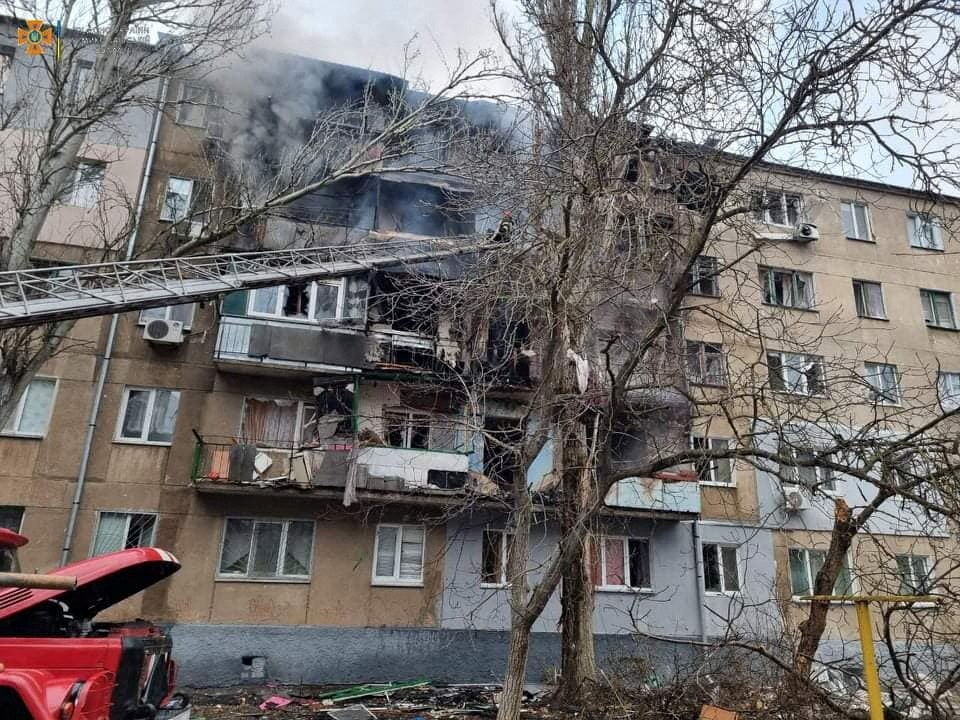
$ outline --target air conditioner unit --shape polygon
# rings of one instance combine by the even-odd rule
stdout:
[[[144,327],[143,334],[144,339],[153,343],[160,344],[182,344],[184,336],[183,322],[174,320],[160,319],[155,319],[147,322]]]
[[[793,238],[796,242],[811,242],[819,239],[819,232],[817,226],[811,223],[801,223],[795,230]]]
[[[805,489],[798,485],[783,485],[784,503],[787,511],[799,511],[811,508],[810,498]]]

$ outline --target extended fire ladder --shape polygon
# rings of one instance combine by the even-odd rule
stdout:
[[[361,273],[368,270],[418,264],[476,252],[484,248],[481,243],[454,238],[444,239],[431,238],[410,240],[368,240],[352,245],[116,262],[0,272],[0,329],[61,320],[95,316],[210,299],[228,292]]]

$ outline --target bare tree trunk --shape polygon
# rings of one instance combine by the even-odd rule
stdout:
[[[506,669],[500,701],[498,709],[497,720],[517,720],[520,715],[526,664],[529,652],[530,636],[531,628],[527,621],[512,622],[507,658]]]

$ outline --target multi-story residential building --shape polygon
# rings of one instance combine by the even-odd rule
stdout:
[[[25,395],[0,443],[0,522],[33,538],[22,554],[26,566],[49,568],[65,553],[75,558],[148,543],[170,549],[184,562],[180,573],[111,611],[114,617],[144,615],[172,624],[184,683],[229,683],[244,679],[344,681],[428,675],[437,679],[484,680],[500,673],[506,645],[509,529],[497,491],[521,471],[476,431],[516,436],[521,402],[536,379],[536,351],[493,321],[478,358],[470,356],[459,331],[425,293],[430,279],[463,271],[451,261],[238,293],[213,302],[124,314],[108,347],[110,318],[78,321],[73,344],[46,366]],[[831,378],[816,358],[837,356],[868,363],[880,404],[907,402],[900,388],[917,363],[942,367],[941,386],[949,399],[960,386],[960,347],[955,347],[953,296],[960,288],[954,257],[941,253],[945,232],[929,219],[953,206],[918,209],[920,194],[879,184],[775,168],[757,186],[786,188],[766,195],[754,223],[772,241],[733,273],[717,269],[742,254],[740,236],[720,237],[696,266],[689,306],[721,303],[732,312],[801,317],[824,347],[801,352],[792,346],[761,348],[693,311],[685,312],[686,381],[695,388],[720,393],[761,360],[764,387],[775,393],[817,394]],[[681,640],[716,637],[729,628],[768,637],[797,621],[831,527],[830,493],[857,504],[869,488],[816,470],[797,470],[797,486],[817,485],[819,492],[794,500],[783,470],[718,459],[676,476],[622,481],[610,495],[597,544],[595,623],[602,649],[631,648],[635,631]],[[438,175],[427,161],[420,173],[381,173],[335,185],[272,214],[252,234],[266,247],[342,244],[368,239],[449,237],[485,231],[474,216],[448,208],[444,199],[470,190]],[[224,132],[215,108],[230,104],[230,85],[173,78],[165,84],[153,162],[145,168],[151,123],[141,117],[122,154],[138,171],[125,173],[133,197],[141,168],[147,194],[138,237],[158,239],[156,253],[198,236],[201,218],[220,193],[208,150]],[[370,84],[403,87],[399,79],[284,55],[246,67],[245,118],[269,118],[275,132],[246,138],[248,159],[276,159],[276,135],[333,104],[356,101]],[[873,546],[896,547],[896,572],[918,585],[946,532],[921,530],[901,508],[892,508],[857,545],[850,576],[876,578],[858,570],[889,559]],[[528,675],[537,679],[557,661],[559,601],[553,600],[539,621]],[[464,403],[455,379],[475,361],[501,376],[481,418]],[[559,529],[546,501],[531,539],[533,572],[554,548]],[[689,443],[707,448],[734,442],[745,431],[715,420],[694,423]],[[838,606],[830,640],[855,638],[847,608]],[[552,464],[550,442],[526,473],[531,484],[540,482]],[[815,221],[820,239],[795,243],[795,226]],[[56,249],[71,258],[73,236],[55,233]],[[251,234],[215,246],[247,248]],[[102,388],[96,383],[101,363],[109,363]],[[876,344],[879,330],[896,343]],[[823,339],[822,327],[845,328]],[[270,98],[297,98],[295,108]]]

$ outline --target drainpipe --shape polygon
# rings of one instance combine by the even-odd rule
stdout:
[[[104,389],[111,361],[120,315],[114,313],[111,318],[102,359],[100,365],[94,392],[93,401],[88,419],[78,474],[63,543],[60,564],[64,565],[69,562],[72,543],[84,489],[94,437]],[[141,181],[133,228],[126,247],[125,261],[133,258],[147,193],[148,180],[151,174],[157,144],[162,113],[168,91],[169,77],[163,77],[159,100],[153,119],[150,143]]]
[[[692,541],[695,564],[696,583],[699,620],[700,640],[706,643],[708,639],[707,628],[707,616],[705,602],[704,570],[699,519],[694,519],[692,526]]]

